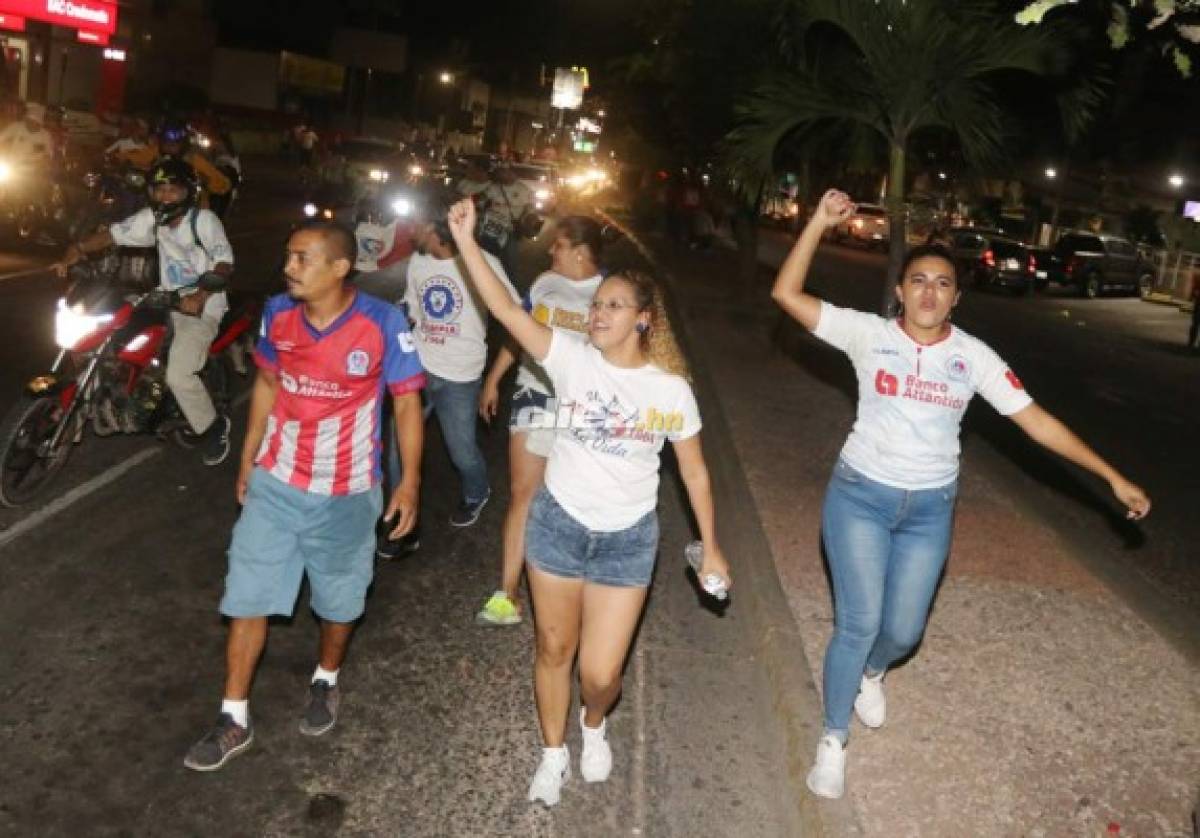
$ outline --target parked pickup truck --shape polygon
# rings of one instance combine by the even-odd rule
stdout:
[[[1050,282],[1075,287],[1082,297],[1094,298],[1113,288],[1135,292],[1148,287],[1153,278],[1154,267],[1140,257],[1134,245],[1126,239],[1114,235],[1084,231],[1072,231],[1064,234],[1050,252],[1048,261],[1044,263]]]

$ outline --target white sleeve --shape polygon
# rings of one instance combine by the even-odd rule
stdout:
[[[997,412],[1004,416],[1010,416],[1032,404],[1033,400],[1025,390],[1021,381],[995,351],[980,341],[977,346],[973,385],[975,390],[982,395]]]
[[[682,425],[677,429],[668,431],[667,437],[671,442],[676,442],[690,438],[700,432],[702,425],[699,411],[692,388],[684,381],[680,381],[680,393],[676,408],[677,413],[682,416]],[[671,427],[676,429],[674,422]]]
[[[816,337],[842,351],[853,356],[852,346],[859,337],[869,334],[881,319],[877,315],[832,305],[822,300],[819,322],[813,332]]]
[[[133,215],[115,223],[108,229],[115,245],[127,247],[152,247],[157,244],[156,227],[153,211],[148,206]]]
[[[552,329],[549,351],[540,364],[550,378],[556,393],[567,393],[570,370],[578,364],[586,348],[583,341],[577,336],[559,329]]]
[[[197,232],[210,260],[210,269],[218,263],[226,263],[233,264],[234,260],[233,251],[226,236],[222,223],[215,213],[208,210],[200,210],[197,222]]]

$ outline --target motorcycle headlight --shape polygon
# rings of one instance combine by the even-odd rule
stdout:
[[[310,218],[315,217],[318,213],[318,207],[312,203],[306,203],[303,208],[304,215]]]
[[[12,178],[13,172],[11,165],[6,161],[0,161],[0,183],[6,183]]]
[[[113,314],[91,315],[84,312],[79,304],[73,307],[67,305],[65,299],[59,299],[55,321],[55,341],[60,348],[69,350],[76,346],[81,340],[94,332],[103,325],[113,319]]]
[[[420,165],[414,164],[409,167],[409,174],[415,177],[418,177],[424,174],[424,169]]]

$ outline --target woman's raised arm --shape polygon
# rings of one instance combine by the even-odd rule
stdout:
[[[494,317],[503,324],[517,342],[537,361],[542,362],[549,352],[552,330],[536,321],[517,301],[513,300],[505,286],[486,261],[474,235],[476,220],[476,209],[472,199],[466,198],[454,204],[449,210],[448,219],[451,233],[467,268],[471,280]]]

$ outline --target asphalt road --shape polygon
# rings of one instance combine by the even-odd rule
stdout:
[[[206,470],[189,455],[144,438],[86,439],[46,499],[24,510],[0,510],[0,666],[9,675],[0,691],[0,741],[13,756],[0,791],[0,831],[15,834],[303,834],[307,831],[427,835],[478,834],[787,835],[777,804],[786,797],[763,680],[741,633],[736,605],[721,619],[702,609],[674,559],[691,535],[673,481],[663,480],[663,558],[613,733],[625,769],[603,789],[585,789],[578,780],[555,813],[529,808],[521,799],[537,756],[529,667],[532,646],[529,627],[491,634],[474,629],[469,616],[492,587],[504,494],[503,432],[484,434],[497,496],[477,528],[455,533],[443,523],[455,499],[454,479],[436,433],[431,430],[424,493],[424,547],[410,562],[382,568],[348,670],[346,722],[332,739],[310,743],[293,733],[316,636],[306,609],[276,626],[254,697],[259,733],[254,749],[214,777],[199,778],[179,767],[183,751],[210,720],[218,699],[223,629],[215,614],[229,530],[235,517],[232,463]],[[1200,526],[1194,513],[1200,469],[1198,359],[1180,351],[1186,321],[1177,311],[1127,298],[1085,301],[1054,294],[1027,299],[968,290],[954,320],[995,347],[1019,373],[1032,394],[1150,492],[1156,509],[1142,526],[1125,525],[1101,487],[1029,445],[1012,426],[981,404],[970,408],[964,441],[966,467],[977,445],[1009,453],[1011,490],[1058,517],[1058,529],[1147,611],[1196,613],[1200,603]],[[62,284],[37,269],[51,253],[0,256],[0,411],[15,402],[23,382],[53,358],[52,310]],[[281,243],[300,201],[286,182],[252,185],[229,223],[242,289],[274,291]],[[818,258],[813,286],[844,304],[874,308],[884,266],[879,256],[829,247]],[[788,240],[767,234],[763,258],[777,258]],[[543,243],[526,247],[527,276],[534,272]]]
[[[766,698],[771,693],[736,601],[723,615],[705,609],[682,561],[682,548],[693,536],[675,479],[665,475],[661,496],[662,543],[659,567],[619,705],[610,718],[617,767],[609,783],[591,787],[575,777],[555,811],[525,803],[525,790],[540,755],[531,680],[533,645],[531,624],[503,630],[477,628],[471,618],[497,584],[501,519],[507,495],[503,429],[484,431],[482,441],[491,469],[494,498],[475,527],[456,531],[446,523],[459,489],[435,425],[430,424],[422,489],[422,550],[404,562],[381,566],[343,674],[343,715],[333,732],[314,741],[295,730],[314,660],[316,632],[304,592],[294,620],[276,620],[251,700],[257,735],[252,749],[215,774],[197,775],[180,764],[187,748],[212,722],[220,697],[224,627],[216,612],[225,570],[224,552],[237,511],[233,496],[235,460],[209,470],[191,453],[143,438],[87,438],[43,504],[0,514],[0,669],[9,675],[0,688],[0,746],[11,756],[0,787],[0,835],[405,835],[794,835],[785,758]],[[51,313],[58,281],[38,276],[0,279],[0,327],[9,331],[1,362],[4,408],[16,398],[22,380],[51,359]],[[230,223],[241,287],[272,289],[280,242],[296,203],[277,190],[275,196],[250,194]],[[526,247],[527,277],[545,260],[543,241]],[[235,415],[235,447],[244,428],[244,408]],[[578,755],[578,730],[571,723],[567,742]]]

